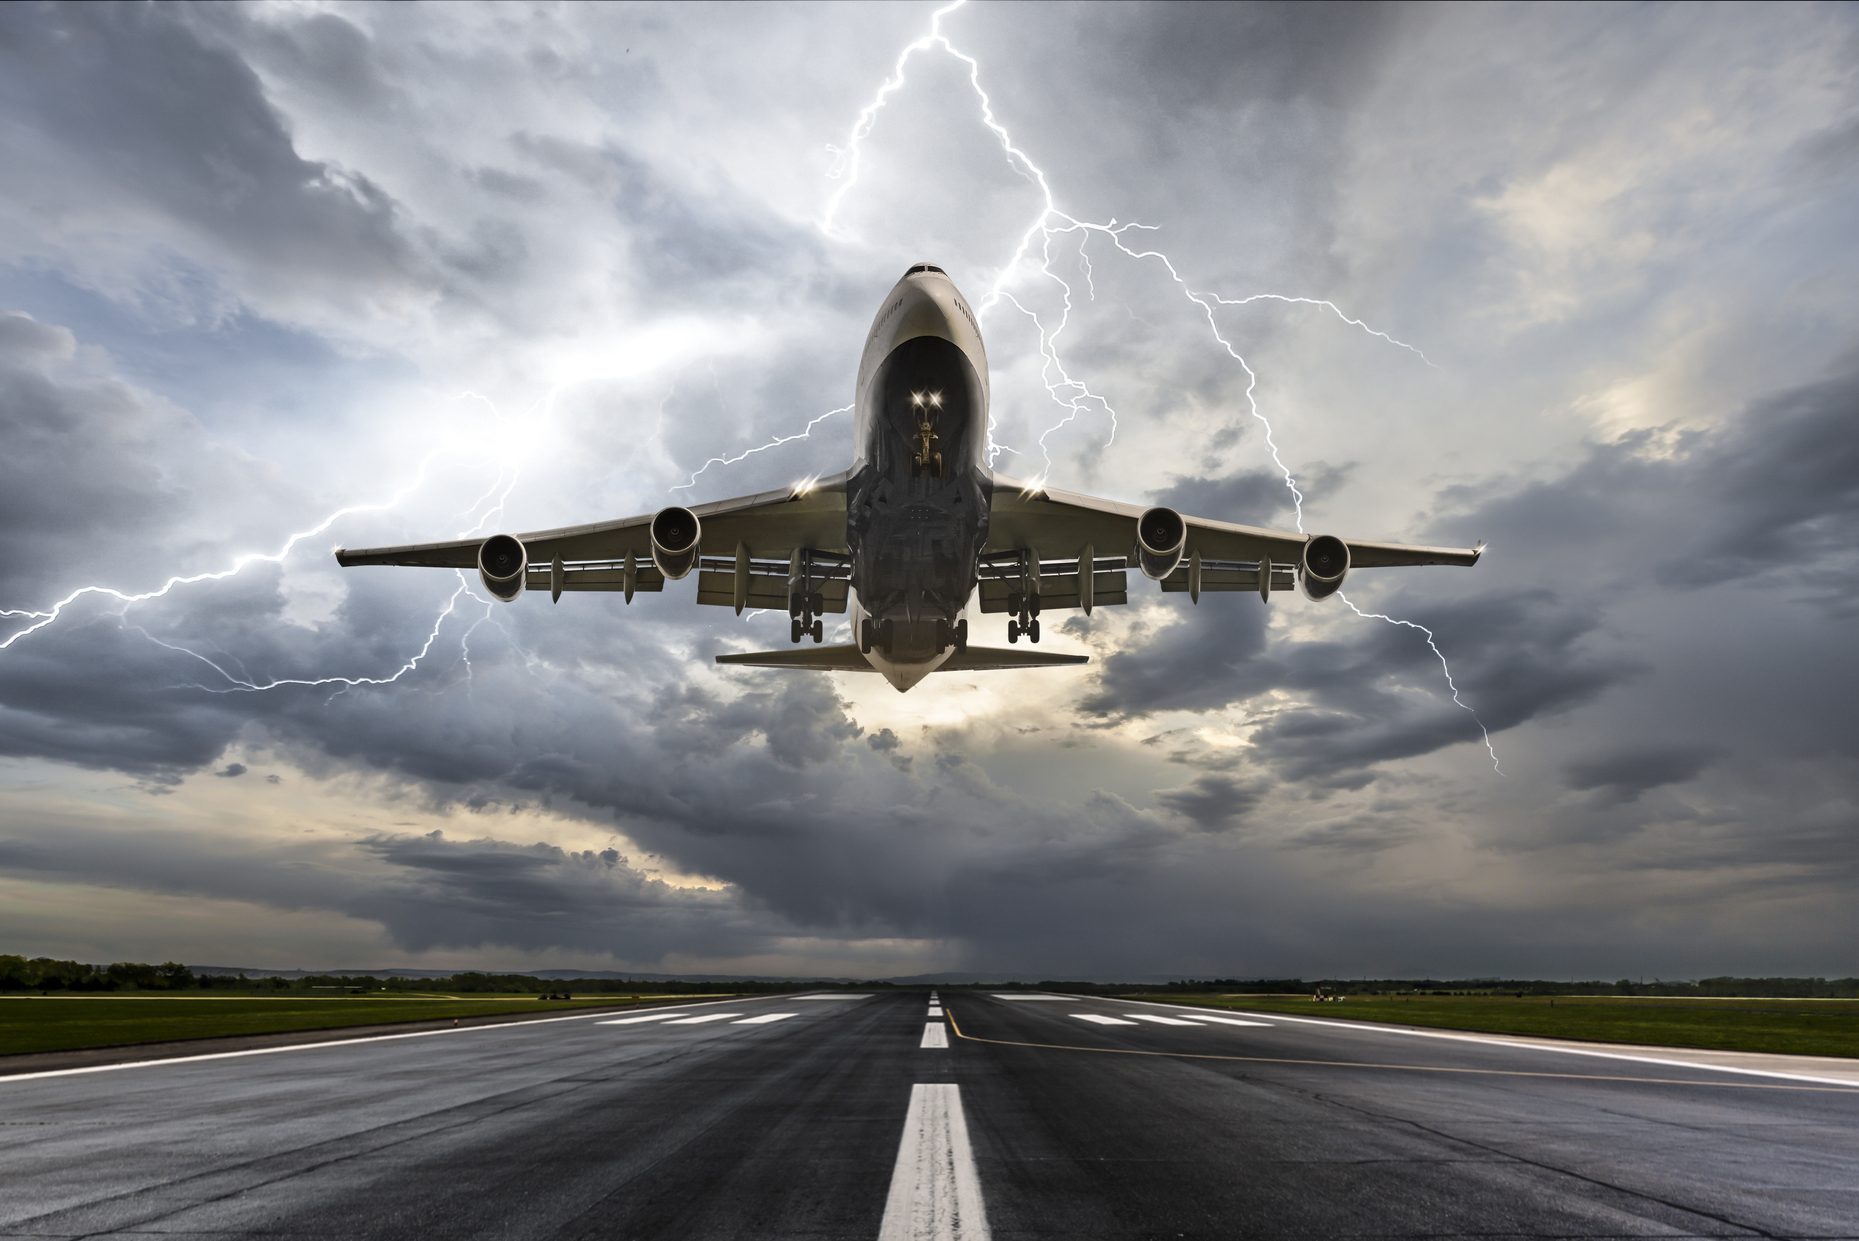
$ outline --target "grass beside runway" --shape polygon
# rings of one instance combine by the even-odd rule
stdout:
[[[1859,1000],[1821,1000],[1534,996],[1351,996],[1340,1002],[1315,1002],[1308,997],[1172,993],[1131,995],[1126,998],[1322,1018],[1540,1037],[1761,1053],[1859,1057]]]
[[[0,996],[0,1056],[144,1044],[177,1040],[266,1034],[498,1015],[516,1017],[542,1012],[568,1012],[636,1004],[668,1004],[690,999],[717,1000],[715,993],[694,997],[658,995],[590,997],[566,1001],[539,1000],[532,995],[419,998],[400,995],[324,997],[303,996],[229,997],[205,995]]]

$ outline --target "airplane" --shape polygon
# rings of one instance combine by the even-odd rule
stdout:
[[[1009,480],[987,465],[989,370],[977,317],[942,267],[918,262],[887,293],[866,339],[857,377],[854,460],[846,471],[782,489],[598,523],[522,534],[356,550],[336,549],[338,564],[475,568],[488,593],[507,603],[526,590],[547,590],[556,603],[564,591],[656,592],[696,571],[698,604],[788,610],[792,648],[716,656],[718,664],[880,673],[902,693],[933,673],[1083,664],[1087,656],[969,645],[967,612],[972,598],[984,614],[1006,612],[1008,643],[1040,642],[1042,613],[1127,603],[1130,568],[1195,602],[1206,592],[1256,591],[1262,600],[1296,585],[1313,601],[1335,594],[1352,568],[1476,564],[1484,550],[1413,546],[1241,525]],[[853,643],[824,646],[823,616],[849,613]]]

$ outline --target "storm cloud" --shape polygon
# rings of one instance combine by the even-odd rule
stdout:
[[[928,8],[700,8],[21,6],[0,13],[0,680],[0,887],[59,894],[68,923],[0,899],[0,948],[206,959],[289,925],[250,965],[433,963],[877,973],[975,967],[1029,975],[1811,971],[1844,968],[1859,795],[1851,626],[1859,593],[1859,365],[1851,10],[1424,9],[1383,6],[966,6],[943,20],[1064,213],[1143,230],[1036,232],[1041,190],[983,123],[963,62],[924,50],[845,162],[846,138]],[[857,347],[879,297],[908,262],[945,265],[983,313],[1000,472],[1230,521],[1490,549],[1476,569],[1359,570],[1340,599],[1166,594],[1132,573],[1129,607],[1047,616],[1046,645],[1093,656],[1086,669],[936,676],[901,698],[879,679],[716,668],[713,654],[785,644],[786,618],[694,606],[687,591],[490,604],[466,575],[332,566],[328,549],[564,525],[756,491],[845,467]],[[999,616],[975,617],[977,643],[1004,643]]]

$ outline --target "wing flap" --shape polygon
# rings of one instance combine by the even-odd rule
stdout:
[[[785,572],[780,576],[753,574],[749,576],[746,606],[750,608],[785,610],[789,607],[787,577]],[[697,602],[704,605],[733,606],[735,601],[733,572],[702,570],[698,576]],[[817,592],[821,597],[825,613],[845,613],[848,606],[848,582],[844,579],[833,579],[817,584]]]
[[[1076,609],[1081,606],[1076,567],[1069,573],[1042,573],[1038,596],[1042,610]],[[1093,606],[1127,603],[1127,572],[1120,570],[1099,570],[1093,573]],[[983,613],[1009,612],[1009,598],[1018,589],[1014,583],[997,579],[983,579],[980,583],[980,608]]]

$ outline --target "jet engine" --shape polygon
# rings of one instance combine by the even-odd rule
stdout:
[[[524,587],[528,562],[525,546],[516,537],[499,534],[482,543],[478,557],[478,567],[481,580],[489,592],[498,599],[506,602],[514,600]]]
[[[687,508],[672,506],[659,511],[650,522],[651,555],[654,565],[667,580],[676,580],[685,577],[696,564],[699,552],[701,525],[696,515]]]
[[[1341,587],[1350,565],[1348,546],[1336,536],[1322,535],[1307,540],[1302,553],[1298,575],[1303,593],[1312,600],[1323,599],[1337,592]]]
[[[1138,562],[1144,575],[1154,580],[1165,578],[1180,564],[1185,547],[1187,530],[1184,518],[1175,510],[1160,506],[1147,509],[1139,519],[1137,527]]]

